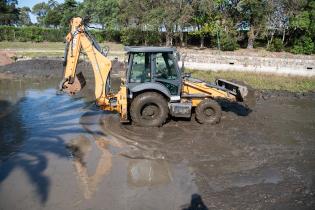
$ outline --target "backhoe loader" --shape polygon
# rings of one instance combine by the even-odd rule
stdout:
[[[76,17],[71,20],[70,24],[71,30],[66,37],[66,41],[64,78],[60,84],[60,89],[65,92],[72,95],[78,92],[84,87],[85,83],[82,73],[76,74],[76,68],[82,49],[86,53],[91,63],[94,72],[95,84],[95,92],[96,102],[99,107],[104,110],[115,111],[119,113],[121,122],[131,122],[137,125],[150,127],[157,126],[161,126],[165,123],[169,116],[181,118],[191,118],[193,111],[198,122],[203,124],[204,123],[214,124],[219,122],[221,117],[221,108],[217,100],[225,100],[233,102],[243,102],[248,92],[248,88],[219,78],[215,83],[209,83],[193,78],[188,74],[183,73],[178,64],[179,58],[180,57],[175,48],[163,47],[125,47],[126,55],[128,59],[125,63],[125,75],[121,79],[120,89],[117,94],[110,91],[110,74],[112,65],[107,56],[108,51],[104,51],[93,38],[86,28],[82,18]]]

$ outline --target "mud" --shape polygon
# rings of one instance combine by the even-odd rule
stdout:
[[[229,110],[239,110],[235,107],[226,107],[221,123],[214,126],[208,126],[200,125],[193,120],[192,122],[176,121],[172,120],[162,128],[149,129],[120,124],[116,115],[103,117],[103,124],[104,130],[119,139],[144,151],[150,150],[161,155],[162,159],[175,163],[185,161],[194,175],[194,180],[199,188],[199,192],[202,196],[206,205],[210,208],[217,209],[313,209],[315,205],[314,193],[315,187],[314,183],[315,173],[313,169],[315,165],[315,144],[314,140],[315,132],[315,97],[309,96],[305,98],[298,96],[294,97],[290,94],[282,93],[274,97],[257,101],[256,108],[246,116],[242,113],[233,112]],[[147,158],[145,154],[141,157],[137,152],[135,158]]]
[[[16,55],[15,54],[11,52],[1,51],[0,49],[0,66],[7,65],[13,63],[14,59],[12,58]]]
[[[42,58],[44,59],[35,59],[20,61],[7,64],[9,65],[0,66],[0,73],[8,75],[8,77],[20,78],[39,79],[45,79],[49,78],[51,79],[58,78],[62,78],[64,70],[64,66],[63,65],[64,61],[59,59],[48,59]],[[85,77],[93,77],[93,72],[91,64],[87,62],[81,60],[77,66],[77,72],[83,72]],[[115,59],[116,60],[112,60],[112,74],[119,74],[119,72],[123,70],[123,63],[122,63]]]
[[[0,209],[167,209],[230,209],[315,209],[315,203],[315,97],[314,93],[300,94],[275,91],[257,91],[255,97],[256,107],[250,110],[239,105],[222,102],[223,116],[219,124],[210,126],[197,124],[193,116],[190,122],[179,119],[170,119],[166,125],[160,128],[144,128],[120,123],[117,114],[100,111],[94,104],[93,92],[89,88],[73,98],[65,95],[56,95],[56,89],[59,79],[49,79],[44,82],[36,76],[33,80],[16,78],[8,80],[0,80]]]

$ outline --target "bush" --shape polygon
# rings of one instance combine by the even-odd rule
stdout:
[[[148,45],[156,45],[160,44],[161,40],[161,36],[159,32],[155,31],[146,31],[145,34],[145,38],[144,36],[145,42]]]
[[[121,32],[117,30],[107,30],[105,31],[104,32],[104,37],[106,41],[115,42],[120,42],[121,40]]]
[[[0,41],[12,41],[14,40],[16,35],[15,33],[16,33],[14,29],[14,27],[8,26],[0,26]]]
[[[124,45],[141,45],[143,43],[144,37],[143,33],[140,29],[136,28],[126,28],[122,30],[121,41]]]
[[[96,41],[100,43],[105,41],[105,37],[103,31],[102,31],[91,30],[89,31],[92,36],[94,37]]]
[[[35,26],[24,27],[4,26],[0,26],[0,41],[20,41],[24,42],[29,41],[37,42],[50,41],[52,42],[63,41],[65,36],[64,32],[60,29],[53,29],[43,28]]]
[[[313,53],[314,51],[314,44],[313,40],[309,37],[304,36],[297,40],[295,40],[292,50],[291,48],[291,51],[292,53],[297,54],[308,54],[308,55]]]
[[[223,34],[221,37],[220,42],[221,46],[221,50],[224,51],[233,51],[239,48],[239,46],[237,42],[237,38],[234,36],[227,34]]]
[[[284,47],[282,40],[283,39],[278,38],[274,38],[276,39],[273,39],[272,43],[270,43],[269,47],[267,49],[268,51],[275,52],[279,52],[283,51]]]

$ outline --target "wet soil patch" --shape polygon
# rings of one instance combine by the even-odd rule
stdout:
[[[249,113],[245,113],[243,109],[239,110],[240,114],[236,111],[240,108],[234,104],[226,106],[223,113],[222,121],[216,125],[200,125],[192,117],[192,121],[171,120],[161,128],[144,128],[120,123],[117,115],[106,115],[103,119],[104,132],[108,133],[137,148],[135,154],[131,151],[128,156],[135,159],[148,158],[162,158],[170,162],[177,163],[184,162],[188,165],[205,203],[211,209],[311,209],[315,207],[315,189],[314,185],[315,175],[314,169],[315,157],[315,144],[314,140],[315,132],[315,99],[313,93],[305,94],[295,94],[287,92],[273,92],[260,91],[257,96],[257,106]],[[154,151],[151,157],[149,151]]]
[[[0,66],[0,73],[8,75],[8,77],[23,78],[62,78],[64,69],[64,61],[60,59],[46,59],[35,59],[20,61],[3,66]],[[93,77],[93,72],[92,67],[90,63],[84,61],[80,61],[77,66],[77,72],[83,72],[85,77]],[[117,74],[123,70],[123,64],[114,59],[112,62],[112,73]]]

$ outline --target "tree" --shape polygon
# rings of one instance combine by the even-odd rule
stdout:
[[[29,13],[31,12],[31,9],[28,7],[24,7],[20,8],[20,11],[17,24],[20,26],[25,26],[30,25],[32,24]]]
[[[166,39],[166,46],[172,46],[175,33],[179,31],[182,37],[182,32],[185,27],[192,17],[193,12],[190,1],[186,0],[176,0],[170,1],[164,0],[156,1],[156,7],[152,8],[148,15],[148,19],[147,23],[150,25],[154,25],[158,26],[165,31]]]
[[[49,9],[49,5],[47,3],[43,2],[40,3],[36,4],[35,4],[32,9],[32,13],[37,16],[37,20],[38,24],[44,26],[45,24],[44,19],[46,16]]]
[[[195,26],[197,27],[197,31],[193,32],[200,37],[200,47],[203,48],[204,46],[204,37],[208,34],[212,32],[215,26],[215,22],[213,18],[214,11],[215,11],[214,7],[215,2],[212,0],[194,0],[192,4],[194,11],[193,21]]]
[[[19,10],[16,6],[18,2],[16,1],[18,0],[0,0],[0,24],[3,25],[11,25],[16,24],[19,18]]]
[[[79,11],[78,10],[78,3],[74,0],[65,0],[65,2],[61,5],[62,17],[60,25],[65,28],[68,27],[69,23],[69,22],[73,17],[78,16]]]
[[[48,10],[48,11],[45,17],[44,22],[46,26],[54,26],[52,27],[56,28],[61,25],[61,22],[63,18],[62,10],[62,6],[60,5],[58,5],[58,6],[52,9]]]
[[[166,38],[166,45],[169,46],[173,45],[173,40],[176,33],[179,32],[181,38],[183,29],[187,24],[191,18],[192,10],[189,0],[174,0],[170,1],[166,0],[145,0],[141,1],[137,0],[125,1],[127,0],[121,0],[119,3],[120,11],[120,15],[119,15],[121,23],[126,27],[132,27],[139,28],[143,31],[164,31]]]
[[[267,48],[269,48],[269,46],[273,41],[275,34],[279,34],[282,33],[282,44],[283,44],[285,40],[286,30],[288,29],[289,25],[289,17],[286,15],[283,0],[270,0],[271,10],[267,18],[267,28],[266,26],[268,45],[267,43]]]
[[[270,5],[268,1],[266,0],[241,0],[237,5],[237,9],[241,16],[243,20],[248,22],[250,26],[250,28],[247,34],[248,36],[248,43],[247,48],[249,49],[253,48],[255,39],[256,39],[260,32],[261,33],[266,27],[267,19],[268,15],[271,11],[270,10]]]
[[[89,16],[93,19],[90,20],[94,23],[102,24],[102,28],[117,28],[118,24],[119,5],[118,0],[86,0],[82,3],[81,7],[82,7],[80,12],[82,16]]]
[[[191,4],[190,1],[184,0],[179,0],[177,1],[178,7],[178,13],[177,11],[178,17],[177,16],[176,26],[177,24],[176,30],[179,34],[180,42],[181,47],[185,46],[184,38],[184,34],[183,32],[185,28],[190,26],[191,25],[190,23],[192,19],[193,15],[193,9]]]
[[[63,9],[62,5],[59,5],[57,1],[51,0],[48,1],[48,6],[49,8],[46,15],[44,19],[44,22],[46,26],[52,26],[56,28],[61,25],[61,22],[63,18]]]

